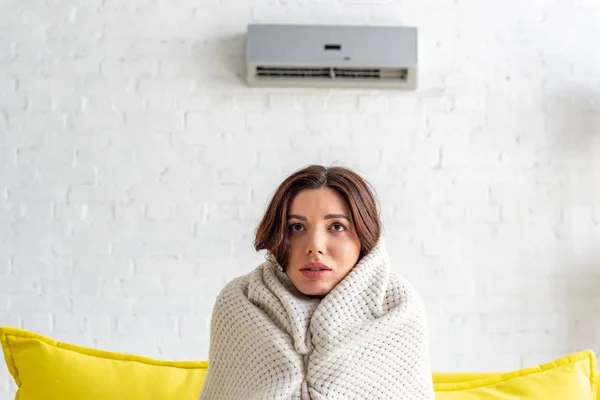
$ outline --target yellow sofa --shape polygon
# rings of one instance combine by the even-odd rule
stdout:
[[[127,399],[196,400],[201,391],[209,364],[205,361],[164,361],[139,356],[103,351],[60,342],[29,331],[8,327],[0,327],[0,338],[7,366],[18,387],[16,400],[50,399],[123,400]],[[484,400],[533,399],[596,400],[598,377],[595,352],[586,350],[563,357],[545,364],[510,372],[444,373],[434,373],[432,377],[436,394],[436,400]]]

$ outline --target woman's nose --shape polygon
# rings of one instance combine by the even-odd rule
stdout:
[[[314,234],[309,237],[306,248],[307,250],[307,254],[321,254],[321,255],[325,254],[325,240],[317,234]]]

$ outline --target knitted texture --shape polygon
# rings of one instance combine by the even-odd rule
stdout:
[[[217,298],[212,316],[208,371],[200,400],[241,400],[290,399],[313,400],[361,399],[430,400],[434,399],[425,313],[422,301],[415,289],[404,279],[392,273],[384,242],[381,238],[375,248],[361,259],[346,277],[323,299],[311,298],[299,292],[274,261],[266,261],[248,274],[234,279],[221,292]]]

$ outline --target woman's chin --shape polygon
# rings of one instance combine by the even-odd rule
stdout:
[[[330,288],[326,287],[307,287],[310,285],[304,285],[304,287],[298,288],[303,294],[310,296],[324,296],[328,294],[331,290]]]
[[[319,279],[311,279],[299,274],[291,274],[287,274],[292,283],[299,291],[305,295],[312,296],[324,296],[328,294],[332,289],[334,285],[330,278],[331,277],[323,277]]]

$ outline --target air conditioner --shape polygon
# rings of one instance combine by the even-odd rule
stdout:
[[[251,24],[247,26],[246,45],[246,81],[249,86],[326,87],[371,88],[383,88],[413,90],[417,85],[417,29],[413,27],[390,26],[295,25],[271,24]]]

